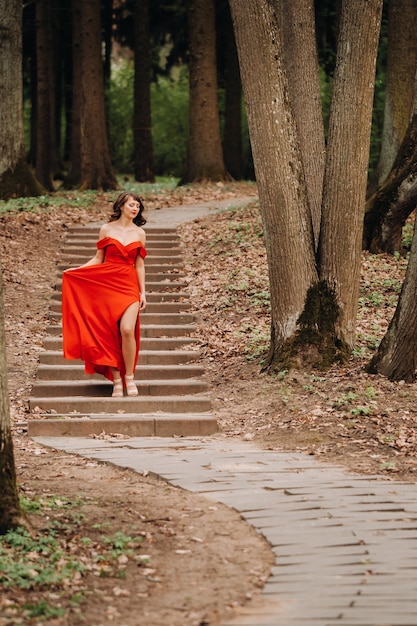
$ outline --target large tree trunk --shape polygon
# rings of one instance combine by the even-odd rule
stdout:
[[[100,0],[75,0],[80,11],[81,19],[81,125],[81,190],[89,189],[110,190],[118,187],[110,156],[107,133],[105,110],[100,11]]]
[[[307,192],[312,218],[315,243],[317,248],[320,229],[322,195],[325,158],[325,142],[320,90],[319,71],[315,33],[315,23],[314,4],[313,0],[293,0],[283,3],[284,49],[286,70],[289,81],[291,103],[296,122],[307,188]]]
[[[380,373],[394,381],[404,380],[409,383],[414,382],[417,364],[417,220],[414,226],[414,231],[410,257],[405,279],[400,295],[396,310],[388,329],[380,345],[376,354],[372,359],[367,369],[371,373]]]
[[[18,526],[21,522],[21,516],[19,500],[17,488],[11,427],[7,377],[6,350],[4,327],[2,268],[0,262],[0,495],[0,534],[3,534],[12,528]]]
[[[225,168],[222,152],[217,95],[217,78],[216,55],[215,26],[215,5],[214,0],[191,0],[189,11],[189,45],[190,49],[189,68],[190,98],[188,155],[186,171],[179,184],[209,181],[220,181],[230,178]]]
[[[390,0],[388,4],[388,39],[386,85],[384,121],[380,160],[377,169],[378,185],[382,184],[388,176],[395,160],[409,123],[417,64],[417,39],[416,35],[417,13],[417,2],[413,0]]]
[[[25,159],[23,136],[22,92],[22,3],[18,0],[0,0],[0,27],[1,31],[0,42],[0,158],[0,198],[7,199],[12,197],[40,195],[46,191],[35,178]]]
[[[308,290],[317,280],[314,252],[313,232],[295,123],[290,104],[287,79],[283,62],[283,46],[279,5],[275,8],[269,0],[230,0],[240,64],[243,88],[246,102],[255,170],[258,187],[268,261],[271,298],[271,349],[268,362],[271,366],[281,357],[280,351],[286,341],[293,337],[298,327],[298,321],[304,307]]]
[[[354,345],[360,274],[364,209],[366,190],[376,62],[383,0],[345,0],[342,4],[342,10],[330,116],[326,163],[323,192],[322,223],[319,246],[320,279],[327,287],[326,293],[333,293],[336,310],[334,343],[342,351],[352,349]]]
[[[133,131],[134,147],[134,162],[135,180],[142,182],[154,182],[152,129],[151,112],[151,67],[149,21],[149,0],[135,0],[135,13],[134,17],[135,31],[135,46],[134,107]]]

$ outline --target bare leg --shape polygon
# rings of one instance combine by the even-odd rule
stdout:
[[[123,397],[123,384],[120,372],[116,368],[112,368],[113,376],[113,388],[112,397]]]
[[[133,371],[136,352],[136,343],[135,330],[139,309],[139,301],[129,306],[124,313],[120,321],[120,330],[122,341],[122,352],[126,371],[126,375],[130,376],[134,373]]]

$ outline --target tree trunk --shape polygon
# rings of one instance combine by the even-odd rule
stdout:
[[[0,262],[0,495],[0,534],[4,534],[9,530],[17,526],[21,523],[21,515],[19,499],[17,488],[10,417],[7,377],[6,350],[4,327],[2,268]]]
[[[320,229],[322,194],[325,159],[325,142],[319,76],[319,70],[315,32],[315,23],[314,4],[313,0],[294,0],[283,3],[284,50],[285,63],[289,84],[291,103],[295,118],[300,145],[315,240],[316,248],[318,243]]]
[[[25,159],[23,134],[22,91],[22,3],[18,0],[0,0],[0,27],[1,31],[0,42],[0,146],[0,198],[5,200],[12,197],[40,195],[46,191],[35,178]]]
[[[81,65],[82,61],[81,48],[81,20],[80,5],[79,1],[73,0],[72,5],[72,59],[71,104],[71,120],[70,155],[68,173],[65,182],[65,188],[71,188],[80,185],[81,181],[81,107],[82,103],[81,92]]]
[[[134,160],[135,180],[142,182],[154,182],[152,129],[151,112],[151,67],[149,21],[149,0],[135,0],[134,26],[135,30],[135,49],[134,106],[134,123],[133,127],[134,149]]]
[[[414,231],[410,257],[405,279],[394,316],[376,354],[369,364],[367,370],[371,373],[379,373],[394,381],[404,380],[409,383],[414,382],[417,364],[417,220],[414,226]]]
[[[298,327],[298,321],[304,307],[308,290],[317,280],[312,226],[295,122],[290,105],[288,83],[283,62],[283,40],[280,25],[280,7],[267,0],[230,0],[240,64],[243,88],[246,103],[255,170],[258,187],[268,261],[271,299],[271,349],[267,364],[275,367],[282,357],[282,351],[287,340],[292,339]]]
[[[381,186],[366,203],[364,227],[363,247],[374,253],[387,252],[385,253],[403,252],[402,235],[402,229],[408,217],[417,205],[417,113],[414,113],[401,146],[389,175]]]
[[[221,143],[217,91],[216,45],[215,36],[215,7],[214,0],[191,0],[189,11],[189,46],[190,50],[189,67],[190,99],[188,156],[186,171],[179,184],[209,181],[218,181],[230,179],[224,164]]]
[[[81,115],[80,119],[81,137],[81,190],[91,189],[106,190],[117,189],[117,182],[111,161],[108,142],[105,111],[100,11],[100,0],[75,0],[80,11],[81,21]]]
[[[417,3],[413,0],[390,0],[388,4],[388,37],[386,90],[383,133],[380,158],[377,170],[378,180],[378,185],[382,184],[388,176],[395,160],[409,123],[417,64],[417,39],[416,34],[417,12]]]
[[[337,316],[335,323],[335,345],[340,347],[341,351],[352,349],[354,345],[361,262],[362,238],[367,177],[376,61],[383,0],[343,0],[330,116],[326,163],[323,192],[322,223],[319,246],[320,279],[327,286],[327,293],[334,293]]]
[[[225,114],[224,129],[223,150],[225,165],[227,170],[235,180],[242,180],[244,173],[242,143],[242,88],[239,68],[239,64],[230,13],[227,6],[227,12],[223,19],[225,26],[224,57],[225,71]]]
[[[53,116],[51,90],[52,69],[51,67],[52,59],[51,55],[52,43],[50,16],[51,11],[50,0],[36,0],[36,37],[37,59],[37,126],[36,159],[36,176],[43,186],[49,191],[53,191],[54,187],[52,179],[52,158],[51,145],[53,145],[53,137],[51,120]]]

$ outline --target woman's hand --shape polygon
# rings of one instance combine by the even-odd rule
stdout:
[[[146,304],[147,304],[146,300],[146,296],[145,293],[141,293],[139,299],[139,310],[142,311],[146,308]]]

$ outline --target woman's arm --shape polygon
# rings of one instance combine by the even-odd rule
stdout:
[[[103,263],[105,259],[105,249],[97,249],[96,254],[88,261],[80,266],[76,268],[69,268],[64,271],[72,271],[72,270],[86,267]],[[106,235],[106,229],[107,223],[101,227],[99,234],[99,240],[103,239]]]
[[[144,310],[146,306],[145,280],[145,268],[144,259],[138,254],[135,264],[135,266],[138,278],[140,296],[139,301],[140,305],[139,310]]]

